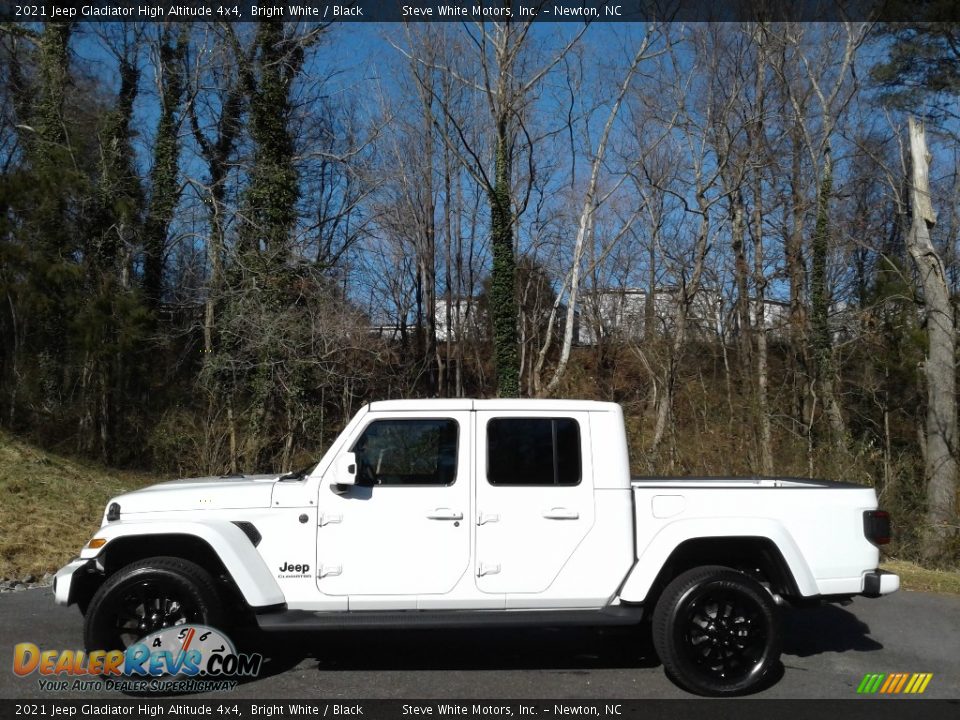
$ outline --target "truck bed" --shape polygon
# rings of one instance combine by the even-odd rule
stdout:
[[[690,477],[647,476],[633,476],[631,480],[631,486],[648,488],[661,487],[707,487],[715,489],[726,488],[772,488],[817,489],[837,488],[862,489],[868,486],[846,482],[794,477],[758,477],[712,476]]]

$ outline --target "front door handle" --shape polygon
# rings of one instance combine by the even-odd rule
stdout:
[[[560,507],[555,507],[548,510],[543,511],[542,516],[548,519],[560,519],[564,520],[571,519],[578,519],[579,515],[578,511]]]
[[[458,521],[463,519],[463,512],[456,512],[448,508],[437,508],[427,513],[426,518],[434,520],[449,520]]]

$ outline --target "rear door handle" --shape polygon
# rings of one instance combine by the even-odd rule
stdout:
[[[463,519],[463,512],[456,512],[448,508],[436,508],[436,509],[427,513],[426,518],[434,520],[451,520],[458,521]]]
[[[556,507],[543,511],[542,516],[548,519],[578,519],[579,515],[578,511],[560,507]]]

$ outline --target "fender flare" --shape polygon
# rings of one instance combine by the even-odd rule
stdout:
[[[627,602],[643,602],[660,572],[676,548],[686,541],[714,538],[755,538],[772,542],[780,552],[801,595],[807,597],[817,595],[819,591],[816,581],[798,546],[788,531],[778,521],[761,518],[692,519],[674,521],[665,526],[655,535],[639,557],[621,587],[618,597]]]
[[[193,537],[207,544],[221,561],[247,603],[252,608],[280,605],[285,603],[285,597],[268,567],[245,533],[232,522],[224,520],[212,520],[201,522],[177,521],[145,521],[118,522],[103,526],[97,531],[96,537],[108,540],[103,548],[96,550],[84,549],[81,553],[81,559],[94,559],[104,550],[109,550],[111,542],[121,538],[163,535],[177,535]],[[163,555],[163,547],[157,547],[153,555]]]

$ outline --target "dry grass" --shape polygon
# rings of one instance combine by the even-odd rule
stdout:
[[[906,590],[915,591],[960,594],[960,572],[956,571],[930,570],[908,561],[889,559],[881,564],[882,569],[897,573],[901,579],[901,587]]]
[[[104,468],[91,463],[69,459],[39,450],[5,432],[0,432],[0,562],[0,577],[21,578],[27,574],[39,575],[58,568],[76,554],[97,528],[106,503],[109,497],[158,481],[152,476]]]

